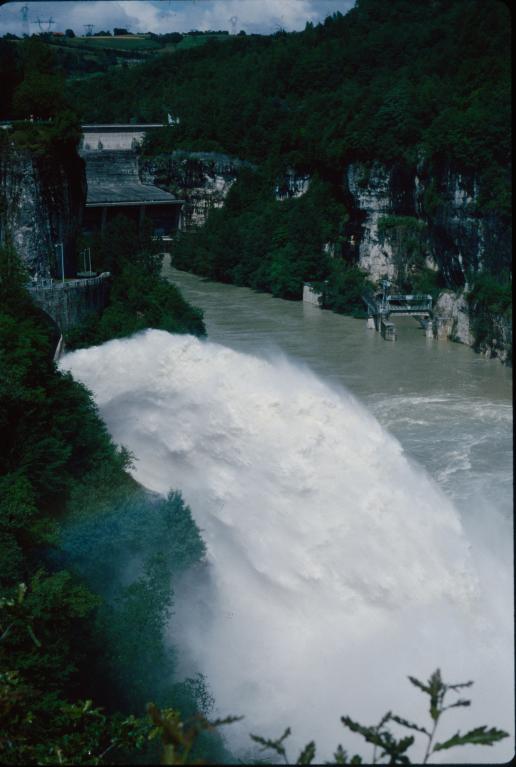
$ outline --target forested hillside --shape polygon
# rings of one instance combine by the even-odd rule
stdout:
[[[481,349],[485,339],[497,337],[504,348],[510,320],[511,255],[510,26],[508,7],[498,0],[437,0],[431,2],[360,0],[347,15],[336,13],[317,26],[307,25],[304,32],[243,36],[168,55],[129,70],[108,73],[91,82],[69,83],[69,97],[84,120],[101,122],[134,121],[165,121],[169,112],[181,121],[150,134],[143,149],[146,157],[169,156],[175,149],[222,152],[256,164],[256,176],[243,172],[225,210],[213,212],[206,230],[182,237],[175,251],[176,265],[210,277],[269,291],[284,298],[301,298],[303,281],[315,283],[324,293],[324,306],[341,311],[360,312],[364,281],[389,275],[406,292],[474,289],[468,301],[476,348]],[[278,201],[276,191],[288,172],[313,179],[306,200]],[[478,302],[472,296],[485,293],[484,280],[493,281],[502,300]],[[385,220],[366,222],[368,202],[384,212]],[[376,244],[387,260],[370,266],[368,255]],[[388,199],[381,199],[383,184],[388,183]],[[303,219],[311,223],[299,228],[294,222]]]
[[[240,37],[222,43],[212,40],[204,47],[167,56],[136,68],[88,82],[74,84],[70,94],[83,118],[89,122],[164,121],[168,112],[182,117],[179,127],[163,134],[160,148],[193,144],[203,149],[215,148],[261,163],[267,161],[335,173],[345,161],[360,159],[414,162],[420,153],[445,157],[479,173],[484,183],[484,201],[507,211],[508,163],[510,159],[510,55],[510,24],[507,6],[497,0],[435,0],[431,3],[406,0],[362,0],[345,16],[337,13],[315,28],[310,25],[301,33]]]

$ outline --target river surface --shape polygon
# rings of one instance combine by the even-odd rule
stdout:
[[[248,289],[208,281],[165,265],[165,274],[180,288],[187,300],[203,310],[209,339],[243,352],[264,356],[279,350],[303,365],[307,365],[324,380],[344,386],[366,405],[384,427],[400,441],[407,454],[425,468],[462,513],[464,523],[473,522],[474,512],[500,514],[508,524],[512,519],[513,493],[512,422],[512,371],[497,360],[488,360],[465,346],[447,341],[427,339],[418,322],[411,318],[396,318],[398,341],[386,342],[376,331],[367,328],[365,321],[335,314],[306,303],[286,301]],[[502,539],[510,546],[510,533]]]
[[[512,371],[496,360],[487,360],[464,345],[428,339],[414,318],[397,318],[398,341],[387,342],[363,320],[340,316],[306,303],[285,301],[244,288],[210,282],[165,265],[163,273],[179,287],[187,300],[204,311],[209,342],[272,362],[277,370],[285,369],[285,394],[278,415],[283,423],[269,443],[270,463],[279,462],[280,481],[289,456],[304,455],[307,433],[314,446],[314,458],[297,475],[297,484],[284,488],[284,499],[269,501],[277,507],[267,535],[253,520],[263,514],[244,501],[225,518],[224,497],[219,516],[225,527],[217,542],[219,572],[229,577],[229,595],[242,576],[243,622],[236,634],[208,632],[197,648],[197,660],[206,656],[206,637],[219,649],[204,667],[208,679],[214,680],[215,697],[226,705],[235,700],[269,733],[275,721],[293,723],[304,733],[312,727],[299,710],[295,715],[292,700],[309,707],[302,679],[320,702],[317,741],[331,743],[339,734],[322,726],[345,702],[347,685],[353,691],[350,704],[359,719],[371,717],[372,688],[386,709],[389,700],[423,720],[424,711],[402,682],[411,671],[441,664],[447,682],[475,680],[472,710],[449,719],[447,736],[484,724],[505,728],[512,736],[490,750],[471,747],[433,754],[432,761],[506,761],[514,754],[513,577],[513,519]],[[262,597],[243,577],[246,568],[239,566],[229,575],[234,552],[224,546],[240,524],[240,558],[265,539],[270,550],[282,539],[285,553],[296,532],[295,523],[287,534],[281,529],[281,503],[298,512],[305,545],[313,536],[315,559],[300,562],[291,601],[305,613],[304,622],[288,624],[280,614],[269,622],[277,628],[269,648],[260,636],[269,619],[268,607],[259,621],[261,607],[278,603],[273,591]],[[306,385],[303,368],[344,397],[348,390],[401,446],[414,472],[386,473],[369,442],[375,430],[363,415],[354,432],[355,408],[325,416],[317,396],[305,433],[302,421],[311,406],[286,414],[290,403]],[[261,421],[268,397],[257,369],[256,379],[235,385],[235,405],[241,404],[243,386],[257,410],[247,421],[250,434]],[[225,689],[234,672],[219,660],[231,646],[238,669],[254,662],[258,668],[239,689]],[[331,589],[337,572],[345,578],[358,566],[358,602],[347,601]],[[433,562],[442,557],[455,572],[446,598],[429,596],[436,583],[448,580]],[[205,600],[182,643],[194,648],[210,600]],[[225,366],[218,367],[214,357],[211,387],[227,387],[225,398],[232,397]],[[470,556],[469,565],[449,523],[457,510]],[[379,615],[394,593],[397,613],[392,633]],[[472,565],[477,574],[468,581],[476,595],[471,603],[459,583]],[[252,378],[255,367],[226,359],[237,375]],[[290,664],[289,652],[297,659],[284,682],[285,700],[277,700],[282,671]],[[357,488],[354,512],[347,511],[347,532],[340,529],[340,516]],[[283,555],[277,551],[263,570],[263,575],[277,571]],[[379,504],[388,522],[381,529],[369,515]],[[246,485],[245,476],[224,474],[228,487]],[[372,619],[357,605],[370,597],[376,605]],[[274,718],[261,720],[260,704],[265,707],[269,695]],[[305,484],[309,493],[319,484],[312,506],[303,507]],[[266,466],[257,446],[240,457],[242,467],[251,454]],[[394,467],[396,448],[385,443],[385,460]],[[264,656],[270,657],[274,670],[272,683],[262,665]],[[192,508],[203,506],[203,496],[191,492]],[[189,623],[191,594],[180,619]],[[219,468],[233,462],[233,455],[220,456]],[[288,641],[277,631],[280,626],[298,639]],[[360,638],[354,638],[350,618],[358,631],[370,626]],[[318,443],[336,446],[316,454]],[[328,681],[340,670],[343,682]],[[334,647],[328,637],[332,630],[338,638]],[[256,649],[244,653],[238,664],[242,646]],[[414,591],[403,595],[407,581]],[[299,385],[291,369],[299,368]],[[363,500],[372,488],[372,503]],[[315,512],[319,523],[310,531]],[[310,641],[304,639],[307,631],[315,632]],[[305,656],[297,657],[306,640]],[[415,574],[419,562],[425,574]],[[331,614],[340,616],[333,627]],[[434,535],[449,529],[439,540]],[[317,583],[316,596],[308,596]]]

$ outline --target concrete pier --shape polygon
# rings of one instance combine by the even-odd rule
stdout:
[[[322,294],[315,292],[309,284],[305,284],[303,288],[303,302],[309,303],[320,307],[322,302]]]
[[[380,321],[380,331],[383,338],[388,341],[396,341],[397,336],[396,333],[396,329],[395,324],[391,322],[382,317]]]

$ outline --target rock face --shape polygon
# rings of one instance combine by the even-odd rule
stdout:
[[[275,188],[275,198],[278,200],[283,200],[301,197],[308,191],[310,184],[311,178],[309,174],[301,175],[297,174],[293,169],[288,169],[284,176],[278,182]]]
[[[382,278],[397,279],[399,270],[396,256],[400,255],[399,226],[381,227],[395,217],[420,223],[419,241],[421,257],[427,267],[440,270],[450,287],[462,288],[467,284],[468,278],[482,270],[487,263],[494,270],[511,269],[511,231],[495,214],[478,213],[479,193],[478,185],[474,176],[461,173],[446,165],[430,166],[424,162],[413,168],[402,165],[386,166],[378,162],[370,164],[352,163],[344,170],[344,187],[351,213],[349,229],[355,237],[359,264],[376,280]]]
[[[221,207],[232,185],[235,181],[239,170],[244,167],[252,167],[251,164],[223,154],[208,152],[191,152],[178,150],[166,155],[140,159],[140,178],[144,184],[153,184],[173,194],[186,202],[183,208],[182,228],[189,230],[203,226],[211,209]]]
[[[387,166],[376,162],[371,164],[352,163],[345,169],[343,187],[351,217],[347,227],[354,256],[362,268],[376,281],[384,278],[401,283],[414,267],[424,266],[441,273],[450,290],[443,291],[435,308],[434,332],[479,349],[487,355],[507,360],[512,344],[512,328],[505,317],[491,317],[492,339],[480,342],[475,337],[475,309],[465,300],[469,282],[487,267],[493,272],[511,270],[511,228],[497,214],[479,211],[479,186],[474,176],[461,173],[445,164],[431,166],[423,162],[412,168],[400,165]]]
[[[11,239],[31,277],[42,278],[61,275],[61,267],[56,258],[55,243],[63,243],[65,266],[65,275],[73,270],[76,239],[79,233],[83,208],[86,196],[86,186],[83,162],[75,152],[57,154],[53,157],[40,157],[24,149],[18,149],[10,140],[5,140],[0,147],[0,241]]]
[[[455,341],[471,346],[474,344],[474,337],[470,325],[470,320],[469,307],[465,297],[463,291],[456,293],[447,290],[442,292],[439,296],[434,308],[434,331],[437,336],[442,337],[447,337]]]
[[[376,162],[370,170],[359,164],[349,164],[346,173],[345,184],[353,202],[355,228],[359,230],[358,249],[358,260],[361,267],[376,281],[384,278],[392,280],[396,277],[392,243],[380,235],[379,224],[381,219],[399,208],[393,197],[391,171]]]
[[[486,356],[499,358],[503,363],[512,364],[512,322],[509,318],[499,315],[494,315],[492,319],[492,335],[486,339],[481,341],[478,345],[478,350]]]

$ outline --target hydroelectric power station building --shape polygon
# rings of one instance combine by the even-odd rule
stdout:
[[[118,215],[123,215],[133,220],[140,226],[146,218],[152,221],[155,236],[169,237],[181,228],[183,200],[179,200],[172,194],[152,185],[142,183],[139,177],[137,151],[147,131],[163,126],[154,124],[113,124],[109,125],[82,125],[83,135],[80,151],[86,165],[87,197],[83,218],[83,231],[89,233],[103,230],[108,220]]]

